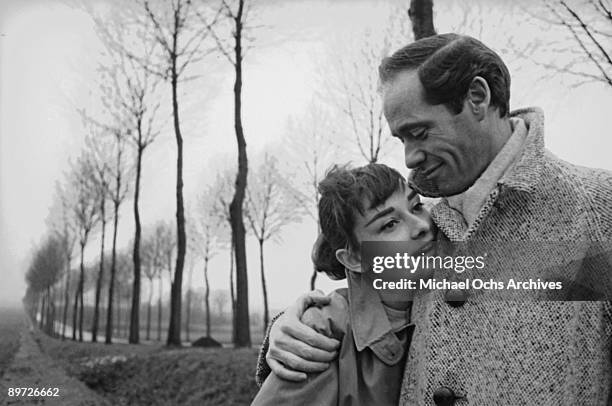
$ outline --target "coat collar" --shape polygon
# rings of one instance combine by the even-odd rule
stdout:
[[[497,182],[494,188],[490,191],[473,223],[468,226],[461,213],[451,207],[446,198],[442,198],[431,210],[431,214],[434,221],[446,236],[453,241],[461,241],[468,238],[479,228],[480,224],[488,214],[492,206],[502,193],[511,190],[529,193],[535,192],[542,173],[543,157],[545,152],[544,143],[544,115],[541,109],[533,107],[516,110],[510,113],[510,116],[522,119],[527,127],[527,134],[521,154],[515,162]]]
[[[346,270],[348,284],[350,323],[357,350],[362,351],[368,346],[381,361],[389,365],[394,365],[402,358],[406,349],[396,335],[379,295],[373,288],[369,279],[362,274]],[[405,327],[409,328],[410,335],[414,325],[407,323]],[[406,313],[410,315],[410,308]]]
[[[542,109],[535,107],[516,110],[510,113],[511,117],[516,117],[520,118],[524,121],[527,128],[527,135],[524,148],[520,157],[513,167],[499,180],[498,184],[508,188],[523,191],[530,193],[534,192],[541,176],[543,157],[545,152],[544,139],[544,115]]]

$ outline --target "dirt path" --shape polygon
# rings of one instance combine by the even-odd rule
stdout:
[[[30,326],[24,323],[21,332],[20,346],[11,364],[6,370],[0,381],[0,405],[45,405],[78,406],[106,406],[110,404],[78,380],[67,375],[64,370],[46,355],[42,353],[34,338]],[[58,397],[48,397],[8,396],[9,388],[36,388],[41,389],[58,388]]]

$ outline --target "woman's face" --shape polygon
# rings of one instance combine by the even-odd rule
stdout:
[[[436,232],[429,212],[425,210],[416,192],[406,186],[401,188],[392,195],[380,206],[367,210],[363,215],[357,214],[354,231],[356,239],[360,243],[366,241],[402,242],[411,256],[423,255],[435,255],[436,246],[435,242]],[[394,289],[379,290],[380,297],[385,304],[398,309],[405,309],[412,299],[412,292]],[[343,249],[337,252],[338,260],[344,264],[348,269],[358,273],[362,271],[358,253]],[[398,281],[404,278],[417,279],[431,277],[428,272],[424,273],[420,271],[415,274],[403,272],[384,272],[375,276],[389,282]]]
[[[421,253],[430,254],[434,249],[435,229],[428,211],[423,206],[417,193],[408,187],[402,187],[379,206],[365,211],[363,216],[357,213],[355,224],[354,233],[358,242],[367,241],[399,241],[407,243],[411,255],[417,255]]]

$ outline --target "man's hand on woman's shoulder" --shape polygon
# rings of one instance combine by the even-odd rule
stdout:
[[[292,381],[304,381],[307,377],[306,373],[311,373],[324,371],[329,367],[329,363],[337,357],[337,352],[340,342],[316,331],[301,321],[304,312],[311,306],[324,306],[329,304],[331,299],[320,291],[313,291],[303,295],[281,315],[271,327],[269,335],[269,347],[266,360],[271,370],[280,378]]]

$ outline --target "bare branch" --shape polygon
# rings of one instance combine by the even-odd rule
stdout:
[[[607,83],[612,86],[612,78],[607,73],[601,64],[593,54],[586,46],[574,28],[553,8],[549,4],[549,7],[554,14],[560,19],[561,23],[569,29],[576,41],[587,56],[595,65],[601,73]],[[592,35],[587,27],[579,16],[562,0],[560,2],[567,10],[580,24],[583,30],[602,53],[608,63],[612,66],[612,60],[607,53],[599,43]]]
[[[610,56],[598,40],[594,37],[589,28],[573,9],[570,8],[565,1],[559,1],[566,9],[576,20],[580,25],[583,30],[591,40],[594,45],[599,49],[601,53],[604,57],[608,64],[612,65],[612,60]]]

